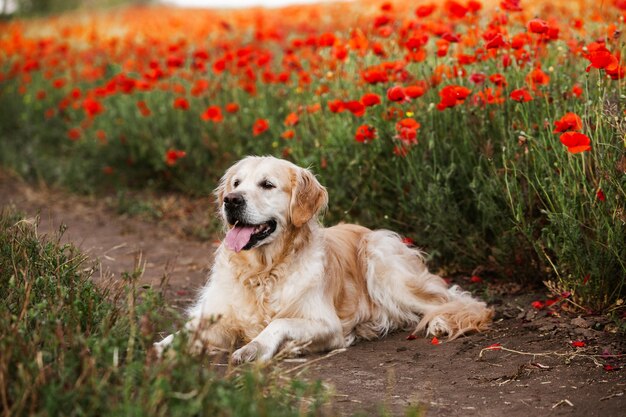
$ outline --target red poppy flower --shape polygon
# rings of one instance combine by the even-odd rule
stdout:
[[[483,73],[474,73],[470,75],[469,80],[474,83],[477,84],[482,84],[486,79],[487,78],[485,74]]]
[[[521,11],[522,9],[520,5],[520,0],[505,0],[500,2],[500,6],[505,10],[510,11]]]
[[[336,99],[338,100],[334,100],[328,101],[327,105],[329,110],[334,113],[339,113],[345,110],[343,101]]]
[[[497,74],[492,74],[489,78],[489,80],[493,83],[498,86],[506,86],[507,84],[505,76],[499,73],[495,73]]]
[[[371,84],[383,83],[388,81],[388,76],[385,70],[377,67],[373,67],[363,71],[361,75],[364,81]]]
[[[281,138],[288,140],[292,139],[295,135],[295,131],[291,129],[285,131],[281,134]]]
[[[532,307],[538,310],[542,309],[545,307],[545,303],[541,301],[533,301],[531,304]]]
[[[254,122],[252,130],[254,136],[257,136],[261,134],[269,129],[269,124],[268,120],[264,119],[258,119]]]
[[[138,100],[136,104],[142,116],[147,117],[151,115],[151,111],[148,107],[145,101],[141,100]]]
[[[421,18],[426,17],[432,14],[436,8],[436,5],[432,4],[428,4],[426,5],[418,6],[415,12],[416,15]]]
[[[522,88],[511,91],[510,96],[511,99],[515,101],[522,102],[527,102],[533,100],[532,96],[530,94],[526,89]]]
[[[619,62],[616,56],[613,55],[606,47],[603,43],[593,42],[587,46],[588,53],[584,56],[591,62],[587,70],[588,72],[591,67],[600,69],[604,69],[608,71],[612,71],[619,67]]]
[[[411,118],[406,118],[399,121],[396,125],[396,130],[398,134],[396,138],[406,145],[414,145],[418,143],[417,138],[417,130],[421,127],[420,123],[415,120]]]
[[[71,128],[67,133],[68,138],[73,141],[76,141],[81,138],[81,133],[79,129],[77,128]]]
[[[606,199],[606,197],[602,189],[598,189],[596,193],[596,198],[600,201],[605,201]]]
[[[486,41],[485,45],[486,49],[495,49],[503,47],[507,45],[507,43],[504,37],[501,33],[495,33],[491,34],[485,34],[483,37]]]
[[[104,108],[102,104],[98,101],[91,98],[87,98],[83,101],[82,105],[83,109],[85,112],[89,117],[93,117],[103,112]]]
[[[362,125],[357,128],[354,138],[357,142],[362,143],[367,143],[372,140],[376,138],[376,130],[374,127],[367,125]]]
[[[470,282],[473,283],[478,283],[482,282],[482,278],[478,276],[474,275],[472,277],[471,275]]]
[[[575,84],[572,88],[571,92],[575,97],[579,97],[582,95],[583,91],[582,87],[578,84]]]
[[[349,111],[356,116],[359,117],[363,116],[365,113],[366,108],[360,101],[352,100],[353,101],[348,101],[343,103],[344,108]]]
[[[535,18],[537,19],[533,19],[528,22],[527,27],[530,32],[538,34],[542,34],[548,32],[549,26],[547,22],[541,19]]]
[[[174,100],[173,104],[173,108],[176,109],[184,110],[188,110],[190,106],[188,100],[182,97],[179,97]]]
[[[387,90],[387,99],[394,102],[402,102],[406,100],[406,96],[403,87],[399,86],[395,86],[390,88]]]
[[[168,166],[172,166],[176,164],[177,160],[186,156],[186,151],[171,149],[166,152],[165,157],[165,162]]]
[[[367,93],[362,96],[360,101],[365,107],[369,107],[377,105],[381,103],[381,99],[379,95],[372,93]]]
[[[216,105],[214,105],[207,107],[207,108],[201,115],[201,119],[205,121],[211,121],[217,123],[221,122],[223,119],[223,115],[220,107]]]
[[[299,123],[299,118],[297,114],[293,112],[289,114],[285,117],[284,124],[286,126],[294,126]]]
[[[407,97],[411,99],[415,99],[420,97],[425,94],[426,90],[426,87],[422,85],[413,85],[406,87],[403,89],[404,93]]]
[[[590,142],[590,138],[584,134],[577,132],[566,132],[561,135],[560,138],[561,143],[567,147],[568,152],[575,154],[587,151],[591,149]]]
[[[440,103],[438,103],[437,108],[441,111],[447,108],[453,107],[459,104],[462,104],[467,97],[471,94],[471,90],[465,87],[453,85],[451,85],[443,88],[439,93],[440,99]]]
[[[237,113],[239,109],[239,105],[236,103],[227,103],[225,107],[226,112],[231,113]]]
[[[526,79],[530,86],[534,88],[537,85],[546,85],[550,82],[550,77],[538,67],[534,69],[527,75]]]
[[[554,133],[560,133],[568,131],[580,131],[583,126],[581,118],[575,113],[569,112],[564,115],[561,119],[554,122],[555,128]]]
[[[502,346],[501,343],[495,343],[489,346],[483,349],[487,350],[501,350]]]

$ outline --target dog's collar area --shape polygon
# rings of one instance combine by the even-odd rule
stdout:
[[[249,250],[268,237],[276,230],[277,224],[275,220],[272,219],[266,222],[254,225],[237,222],[233,226],[228,232],[225,238],[225,243],[228,248],[236,252],[240,252],[242,250]]]

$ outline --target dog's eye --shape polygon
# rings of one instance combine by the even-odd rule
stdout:
[[[267,190],[271,189],[276,188],[276,186],[267,180],[263,180],[265,181],[261,181],[259,184],[260,187]]]
[[[236,187],[234,188],[238,187],[238,184],[239,186],[240,182],[237,178],[236,181],[235,179],[233,183],[233,187]]]

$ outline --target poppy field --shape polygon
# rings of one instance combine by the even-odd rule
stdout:
[[[247,154],[273,154],[312,168],[328,188],[331,202],[325,222],[350,221],[376,228],[392,228],[428,252],[431,263],[446,273],[547,283],[554,296],[565,296],[587,310],[619,312],[623,305],[626,274],[626,63],[623,59],[626,1],[478,1],[402,2],[368,0],[273,9],[225,10],[185,10],[162,7],[130,7],[0,23],[0,133],[2,137],[1,163],[23,175],[91,194],[128,187],[172,190],[193,195],[209,195],[226,167]]]

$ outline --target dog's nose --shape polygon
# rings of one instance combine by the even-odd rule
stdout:
[[[242,207],[245,203],[245,200],[242,194],[237,192],[233,192],[228,194],[224,197],[224,202],[227,208],[238,208]]]

